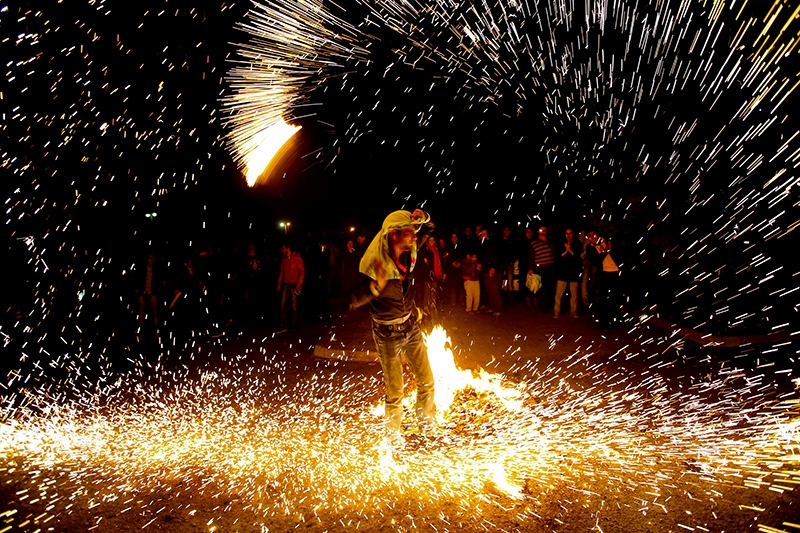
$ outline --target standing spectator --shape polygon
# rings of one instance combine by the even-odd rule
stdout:
[[[457,232],[453,232],[450,237],[450,244],[444,247],[442,258],[444,274],[444,284],[445,294],[453,307],[465,304],[463,281],[461,271],[463,252],[459,242],[459,237]]]
[[[468,314],[473,314],[478,311],[480,303],[480,274],[481,266],[478,262],[477,254],[474,253],[465,255],[462,262],[462,277],[464,285],[466,300],[466,310]]]
[[[478,261],[481,266],[481,270],[484,274],[491,267],[497,268],[498,262],[498,250],[494,240],[490,238],[489,230],[480,225],[476,225],[476,229],[478,237]],[[484,276],[481,276],[480,285],[481,302],[489,304],[489,299],[487,289],[485,282]]]
[[[597,244],[598,236],[597,232],[592,230],[587,233],[582,241],[582,252],[581,256],[582,262],[581,285],[581,297],[582,303],[585,308],[589,308],[594,299],[592,294],[596,277],[596,268],[590,261],[587,252],[588,248]]]
[[[439,286],[443,279],[443,270],[440,251],[438,247],[434,236],[428,235],[424,240],[424,245],[419,249],[417,261],[418,278],[421,282],[422,292],[421,305],[423,312],[423,320],[427,330],[432,323],[440,323],[438,308],[438,294]]]
[[[208,316],[204,308],[205,285],[203,276],[196,266],[192,257],[188,257],[177,269],[173,276],[174,293],[168,307],[173,314],[175,336],[180,340],[194,336],[200,336],[202,332],[207,332]]]
[[[166,279],[164,273],[163,265],[157,260],[154,254],[150,253],[146,257],[143,267],[138,274],[139,278],[136,287],[136,291],[139,306],[137,318],[139,327],[144,325],[146,313],[149,311],[150,317],[155,328],[154,333],[158,339],[160,325],[159,318],[159,295],[166,285]]]
[[[310,239],[309,244],[314,241],[317,245],[314,249],[315,253],[319,253],[321,276],[319,286],[322,289],[315,295],[318,299],[317,308],[322,310],[321,316],[328,314],[328,301],[331,294],[339,294],[342,292],[344,283],[342,277],[343,273],[342,260],[341,255],[342,251],[337,244],[335,239],[329,237],[327,231],[322,230],[316,240]]]
[[[620,272],[619,267],[611,256],[612,244],[610,239],[598,236],[596,244],[587,248],[587,256],[596,269],[597,275],[596,286],[598,302],[597,319],[602,330],[608,330],[616,319],[619,309],[618,299],[619,295],[618,283]]]
[[[503,280],[498,270],[494,267],[490,266],[484,276],[484,283],[488,297],[489,305],[488,312],[493,313],[495,317],[499,316],[503,307],[501,292],[501,288]]]
[[[578,282],[580,278],[582,265],[581,258],[581,247],[579,241],[575,239],[573,230],[569,227],[565,232],[564,240],[561,245],[556,247],[557,256],[555,264],[555,271],[557,283],[554,305],[554,318],[560,318],[561,305],[565,290],[569,285],[570,301],[570,316],[574,318],[578,317]]]
[[[521,285],[520,290],[524,297],[525,306],[532,307],[534,295],[527,286],[526,281],[528,272],[533,268],[529,266],[530,251],[534,238],[533,229],[529,227],[525,229],[523,240],[520,241],[517,253],[520,262],[519,269],[521,279],[520,282]]]
[[[464,254],[478,254],[478,246],[477,237],[473,233],[471,226],[466,226],[463,232],[464,237],[463,240],[463,248]]]
[[[252,325],[260,322],[264,317],[264,303],[266,294],[264,270],[266,266],[263,259],[258,252],[255,243],[250,242],[247,247],[247,251],[243,261],[244,263],[241,269],[242,274],[243,294],[244,320],[246,325]]]
[[[301,297],[304,316],[312,320],[327,320],[329,316],[328,302],[331,285],[336,283],[331,280],[330,272],[333,255],[331,249],[332,247],[324,231],[317,235],[309,234],[304,253],[300,255],[303,259],[304,273],[302,286],[306,289]],[[339,279],[339,273],[333,277]],[[296,290],[300,294],[300,289]]]
[[[417,422],[420,430],[427,435],[435,431],[434,379],[419,326],[414,301],[415,284],[414,280],[417,255],[417,233],[422,225],[430,222],[430,216],[418,208],[412,213],[404,210],[396,211],[387,216],[380,231],[372,241],[360,263],[360,270],[370,281],[353,294],[352,306],[357,307],[369,303],[373,336],[382,368],[385,388],[385,427],[390,446],[402,446],[402,425],[404,414],[402,401],[404,393],[403,369],[401,351],[405,351],[405,357],[417,382],[416,407]]]
[[[501,288],[504,298],[506,306],[512,306],[515,297],[514,286],[515,265],[518,258],[517,254],[518,248],[514,239],[513,234],[509,226],[505,226],[502,231],[502,235],[500,240],[497,245],[498,253],[498,264],[497,269],[502,281]]]
[[[221,259],[221,270],[223,277],[221,280],[221,297],[220,320],[224,328],[230,328],[233,324],[241,321],[241,314],[242,307],[240,274],[241,264],[238,247],[234,247],[227,249],[218,249]]]
[[[222,262],[221,252],[213,247],[209,245],[205,251],[200,252],[197,263],[197,267],[204,282],[204,299],[205,309],[209,319],[212,336],[219,336],[221,332],[222,306],[224,295],[224,285],[226,278]]]
[[[542,284],[537,292],[533,301],[535,308],[542,312],[548,311],[550,305],[554,300],[554,293],[555,286],[553,273],[553,269],[555,261],[555,253],[552,244],[548,238],[546,227],[543,225],[538,228],[537,238],[532,241],[529,256],[529,269],[528,273],[540,274]]]
[[[359,278],[359,264],[363,251],[360,255],[357,250],[353,239],[348,239],[345,247],[341,255],[343,272],[342,277],[343,290],[347,296],[356,288]]]
[[[296,327],[298,322],[298,297],[301,291],[305,274],[304,263],[299,253],[293,250],[291,243],[286,243],[281,248],[282,259],[278,281],[278,290],[281,294],[280,315],[280,332],[286,331],[287,327]]]
[[[363,256],[363,253],[365,253],[367,248],[366,237],[363,233],[359,233],[356,238],[354,245],[355,251],[358,253],[359,257]]]

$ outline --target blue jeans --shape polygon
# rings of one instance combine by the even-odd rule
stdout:
[[[288,326],[295,327],[298,321],[298,295],[296,291],[296,284],[292,283],[285,283],[282,285],[281,296],[281,311],[280,315],[281,329],[286,329]]]
[[[383,373],[385,388],[385,421],[387,430],[401,432],[404,413],[402,403],[404,389],[402,361],[400,352],[404,351],[407,362],[417,382],[416,407],[416,418],[421,430],[426,431],[433,428],[435,424],[434,379],[430,366],[427,353],[419,327],[413,322],[413,316],[405,325],[385,326],[373,322],[373,337],[375,341]]]

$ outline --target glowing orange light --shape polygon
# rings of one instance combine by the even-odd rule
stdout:
[[[259,176],[264,174],[280,149],[284,146],[301,127],[287,124],[284,120],[280,120],[262,132],[253,139],[253,143],[256,147],[247,155],[245,163],[245,174],[247,182],[250,187],[254,186]]]

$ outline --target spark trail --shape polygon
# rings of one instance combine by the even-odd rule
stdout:
[[[456,369],[443,332],[428,338],[430,356],[441,369],[436,384],[457,383],[452,404],[440,406],[449,442],[409,438],[406,448],[393,456],[380,438],[381,419],[370,410],[380,381],[347,372],[321,370],[293,383],[266,377],[276,369],[254,367],[245,357],[225,368],[204,369],[194,376],[166,375],[155,381],[122,380],[98,396],[54,404],[35,394],[36,405],[5,412],[0,430],[6,476],[15,480],[14,472],[29,472],[6,512],[8,523],[25,531],[68,520],[74,504],[98,507],[99,517],[119,514],[135,523],[172,517],[188,521],[199,508],[206,523],[224,524],[232,505],[253,523],[276,529],[298,523],[325,529],[353,523],[378,523],[406,501],[421,502],[399,526],[411,528],[414,519],[432,521],[437,529],[459,521],[466,530],[480,530],[485,519],[515,520],[522,527],[539,523],[542,513],[552,512],[566,523],[589,508],[598,513],[598,526],[626,512],[657,512],[675,525],[716,529],[711,515],[686,518],[684,493],[691,492],[713,510],[725,498],[742,499],[742,487],[788,493],[799,480],[797,400],[791,398],[767,399],[753,387],[732,385],[748,380],[722,375],[687,393],[676,390],[655,372],[610,374],[602,364],[589,364],[585,353],[532,373],[529,380],[513,382],[502,376]],[[48,508],[24,526],[12,510],[46,504]],[[204,502],[208,499],[234,503],[209,510]],[[617,503],[618,509],[601,512],[603,498]],[[137,503],[120,512],[120,501]],[[577,386],[569,376],[594,385]],[[100,530],[117,524],[97,521]]]
[[[797,273],[785,264],[784,243],[797,224],[797,132],[793,118],[797,72],[796,10],[781,3],[588,1],[582,2],[501,0],[479,3],[451,1],[420,2],[352,2],[340,7],[347,24],[328,18],[347,35],[339,44],[352,54],[328,53],[328,40],[309,55],[307,47],[319,41],[319,11],[328,9],[316,3],[287,7],[298,21],[290,53],[276,30],[247,28],[252,40],[247,52],[253,74],[238,66],[231,103],[248,96],[261,113],[233,111],[229,121],[235,134],[258,130],[279,115],[301,115],[332,130],[328,159],[353,157],[363,164],[363,152],[378,153],[390,161],[399,153],[414,154],[425,174],[400,180],[403,196],[412,197],[421,186],[434,193],[418,201],[476,190],[476,198],[497,205],[493,216],[524,212],[529,219],[549,216],[560,207],[579,210],[571,216],[592,216],[605,230],[630,232],[632,252],[626,268],[658,272],[675,293],[671,302],[692,324],[743,330],[787,329],[786,314],[796,315],[797,298],[791,278]],[[304,70],[308,82],[292,94],[303,94],[304,107],[295,108],[284,98],[262,98],[261,68],[280,78],[281,72],[254,56],[253,48],[264,54],[286,53],[291,57],[330,57],[327,68],[317,65]],[[746,312],[768,296],[777,303],[756,313]],[[252,147],[232,139],[231,148],[243,158]]]

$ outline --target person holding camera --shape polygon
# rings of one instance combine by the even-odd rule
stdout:
[[[619,305],[619,282],[620,270],[612,255],[612,243],[610,238],[600,235],[595,244],[587,247],[586,256],[596,270],[597,276],[595,285],[598,301],[597,320],[602,330],[608,330],[618,317]]]

